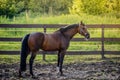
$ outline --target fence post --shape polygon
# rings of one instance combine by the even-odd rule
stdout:
[[[43,52],[43,60],[46,61],[45,58],[46,55],[44,54],[46,54],[44,50]],[[42,27],[44,28],[44,33],[46,33],[46,26]]]
[[[101,48],[102,49],[101,54],[103,60],[105,58],[104,53],[104,25],[102,25],[102,32],[101,30],[102,34],[101,32],[102,40],[101,39],[102,43]]]

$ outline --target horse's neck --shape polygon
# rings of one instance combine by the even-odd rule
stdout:
[[[77,29],[75,28],[70,30],[69,30],[64,33],[65,36],[67,36],[67,38],[72,39],[75,34],[77,34]]]

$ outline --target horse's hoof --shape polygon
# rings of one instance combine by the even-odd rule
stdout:
[[[63,74],[63,73],[59,75],[61,76],[66,76]]]
[[[21,78],[23,76],[20,75],[17,77]]]
[[[34,79],[37,79],[38,77],[34,75],[32,75],[33,80]]]
[[[23,75],[19,74],[18,76],[19,78],[23,78]]]
[[[25,78],[25,74],[19,74],[18,77],[21,78]]]
[[[25,76],[19,75],[19,78],[25,78]]]

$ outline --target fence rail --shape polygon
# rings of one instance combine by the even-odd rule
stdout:
[[[89,28],[101,28],[101,38],[92,38],[88,41],[101,41],[101,51],[67,51],[67,54],[70,55],[78,55],[85,54],[83,55],[92,54],[101,54],[102,56],[103,58],[104,56],[104,54],[120,54],[120,51],[105,51],[104,48],[104,41],[114,41],[118,42],[119,41],[120,43],[120,38],[105,38],[104,35],[104,29],[107,28],[119,28],[120,30],[120,24],[91,24],[86,26]],[[66,26],[68,24],[0,24],[0,28],[44,28],[44,29],[45,34],[47,32],[47,28],[58,28]],[[12,41],[16,42],[21,41],[22,38],[6,38],[0,37],[0,41]],[[18,54],[21,52],[19,51],[0,51],[0,54],[12,54],[10,55],[14,54]],[[43,58],[45,58],[45,54],[54,54],[57,52],[50,52],[38,51],[41,53],[45,53],[43,56]],[[73,38],[72,41],[84,41],[84,39],[82,38]]]
[[[94,55],[92,54],[96,55],[101,54],[101,51],[67,51],[66,54],[69,55]],[[4,54],[9,55],[13,55],[20,54],[20,51],[0,51],[0,55],[6,55]],[[44,54],[43,53],[51,55],[56,55],[57,51],[48,51],[50,52],[39,51],[40,54]],[[116,55],[120,54],[120,51],[104,51],[106,55],[107,54],[112,54]]]
[[[9,41],[13,41],[18,42],[22,40],[22,38],[0,38],[0,41],[5,41],[3,42]],[[104,41],[120,41],[120,38],[104,38]],[[74,38],[70,41],[85,41],[84,38]],[[90,38],[89,41],[101,41],[102,38]]]

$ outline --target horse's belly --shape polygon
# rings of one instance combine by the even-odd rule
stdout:
[[[52,51],[59,50],[59,47],[58,46],[53,44],[54,45],[44,45],[42,48],[42,50],[48,51]]]
[[[50,51],[58,50],[59,48],[59,42],[58,42],[54,40],[50,40],[52,41],[48,41],[44,42],[43,46],[42,47],[43,50]]]
[[[47,35],[46,33],[43,44],[42,49],[46,51],[50,51],[59,50],[60,42],[59,38],[53,35]]]

